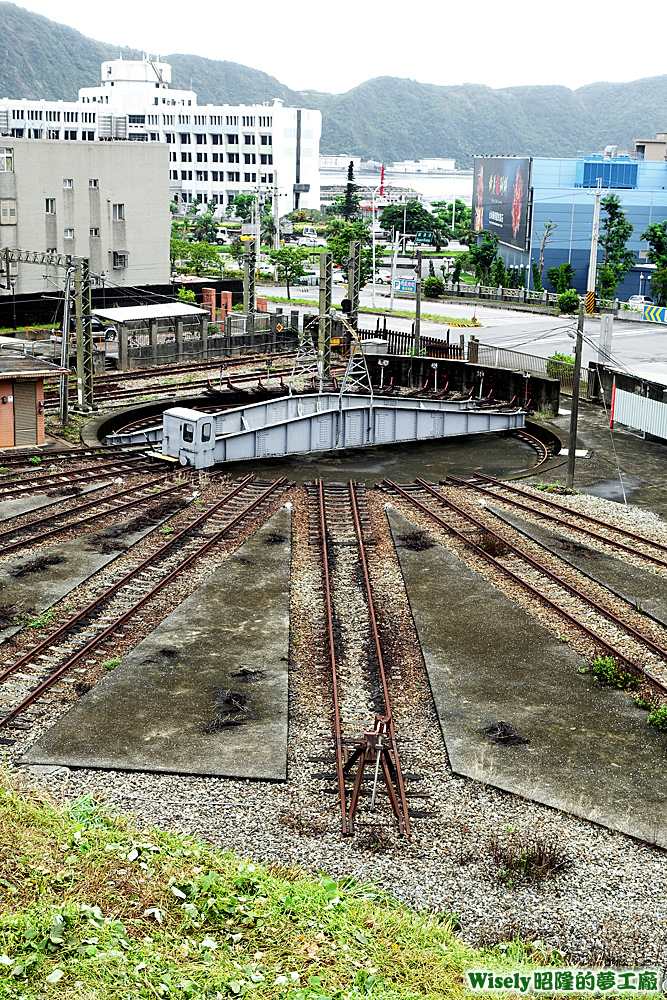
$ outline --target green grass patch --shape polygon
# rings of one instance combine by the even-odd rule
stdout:
[[[108,671],[112,670],[122,662],[122,657],[116,657],[108,660],[102,663],[102,668]]]
[[[596,679],[602,683],[627,691],[636,690],[640,684],[640,679],[633,674],[621,670],[613,657],[597,657],[591,665],[591,669]]]
[[[662,731],[667,731],[667,705],[657,707],[653,706],[647,719],[648,723],[655,726]]]
[[[469,320],[422,312],[421,317],[428,320],[450,326],[471,327],[475,328],[483,326],[475,319]],[[380,308],[366,307],[359,307],[359,313],[391,317],[414,318],[414,311],[397,309],[392,310]],[[288,299],[276,296],[266,296],[269,301],[288,303],[292,305],[307,306],[313,306],[316,310],[318,306],[317,299]]]
[[[451,916],[417,914],[377,888],[322,874],[314,876],[277,863],[264,867],[230,853],[218,853],[189,836],[137,829],[126,819],[109,813],[89,795],[68,807],[30,788],[11,787],[8,779],[0,783],[0,995],[8,1000],[56,996],[62,1000],[116,998],[220,998],[250,996],[263,1000],[310,1000],[367,997],[389,1000],[426,998],[455,1000],[466,995],[461,974],[466,966],[530,964],[531,947],[517,943],[477,954],[455,937]],[[531,961],[545,965],[542,952]]]

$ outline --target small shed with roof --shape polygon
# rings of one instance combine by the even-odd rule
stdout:
[[[45,444],[44,425],[44,397],[43,382],[44,378],[64,371],[56,364],[30,355],[4,351],[0,355],[0,449],[37,446]]]

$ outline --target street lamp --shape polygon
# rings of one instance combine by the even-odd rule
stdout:
[[[105,290],[105,285],[106,275],[103,269],[100,274],[100,279],[102,286],[103,309],[107,308],[106,307]]]
[[[371,193],[372,229],[372,274],[373,278],[372,285],[372,307],[375,308],[376,304],[376,244],[375,221],[375,203],[376,195],[381,185],[378,185],[373,189],[366,187],[361,188]]]
[[[13,329],[15,333],[17,329],[16,310],[15,297],[16,277],[11,275],[9,279],[12,293],[13,311]]]
[[[640,272],[639,279],[639,295],[641,296],[643,293],[642,288],[644,281],[644,276],[643,272]]]

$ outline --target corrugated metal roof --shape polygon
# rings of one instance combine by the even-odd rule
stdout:
[[[65,370],[58,365],[38,357],[10,352],[0,353],[0,376],[4,377],[13,376],[31,376],[38,377],[42,375],[51,375]]]
[[[115,307],[107,309],[94,309],[93,313],[101,318],[121,323],[154,319],[186,317],[185,316],[208,314],[208,310],[181,303],[165,303],[167,304],[124,307]]]

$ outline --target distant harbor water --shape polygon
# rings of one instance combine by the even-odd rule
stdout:
[[[408,173],[394,172],[389,168],[385,168],[385,184],[397,187],[411,188],[422,195],[425,202],[445,200],[451,202],[455,197],[468,205],[472,205],[473,170],[440,171],[428,173],[420,172]],[[344,184],[348,181],[346,171],[332,170],[320,170],[320,182],[323,186]],[[380,181],[380,172],[363,170],[355,174],[355,182],[362,187],[376,188]]]

